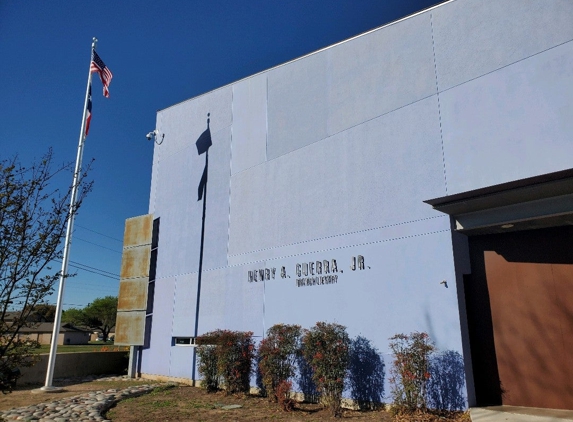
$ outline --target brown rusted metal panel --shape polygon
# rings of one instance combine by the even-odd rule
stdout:
[[[153,223],[153,214],[148,214],[146,215],[140,216],[127,219],[125,223],[124,239],[123,246],[125,248],[142,245],[151,244]]]
[[[133,311],[129,312],[119,311],[117,315],[115,331],[115,338],[114,345],[140,346],[144,344],[145,324],[145,311]]]
[[[138,278],[140,279],[121,280],[120,283],[118,303],[118,311],[124,311],[145,310],[147,305],[148,278]]]
[[[140,278],[149,278],[149,272],[151,249],[151,245],[146,245],[144,246],[138,246],[123,250],[122,261],[120,276],[121,279]]]

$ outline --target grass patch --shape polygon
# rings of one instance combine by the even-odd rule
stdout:
[[[124,346],[116,346],[111,342],[106,343],[98,342],[93,342],[86,345],[57,345],[57,353],[67,353],[90,352],[97,352],[120,351],[129,351],[129,348]],[[39,349],[35,349],[35,353],[40,354],[45,354],[50,352],[50,345],[41,345]]]
[[[173,384],[166,384],[154,388],[149,394],[152,395],[156,395],[164,393],[165,394],[169,394],[172,392],[168,391],[172,389],[176,386]]]
[[[154,401],[149,404],[149,406],[155,409],[161,408],[174,406],[175,404],[173,401],[169,400],[165,400],[161,401]]]

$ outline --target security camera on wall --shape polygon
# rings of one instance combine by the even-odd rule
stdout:
[[[153,139],[154,135],[155,137],[157,133],[157,130],[156,130],[149,132],[146,136],[147,140],[149,140]]]

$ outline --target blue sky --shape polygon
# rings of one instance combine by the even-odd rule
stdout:
[[[97,52],[114,74],[109,99],[103,98],[100,80],[94,74],[92,121],[84,152],[84,164],[94,159],[90,176],[96,184],[77,216],[70,258],[71,264],[85,269],[69,268],[78,274],[66,283],[64,308],[85,306],[95,298],[118,293],[124,223],[127,218],[147,213],[153,146],[144,136],[155,128],[156,111],[421,10],[440,2],[436,0],[253,0],[102,1],[96,3],[84,1],[56,1],[6,0],[0,2],[0,54],[3,64],[0,68],[0,158],[10,158],[17,154],[25,165],[52,147],[57,162],[75,161],[90,60],[91,39],[95,36],[99,39]],[[71,176],[60,183],[71,183]],[[55,303],[55,294],[48,302]]]

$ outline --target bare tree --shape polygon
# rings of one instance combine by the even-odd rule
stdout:
[[[28,167],[22,165],[17,157],[7,160],[0,160],[0,385],[3,390],[9,389],[5,381],[14,379],[17,367],[30,366],[35,363],[33,349],[38,346],[37,342],[20,337],[19,332],[21,328],[29,324],[29,315],[53,290],[53,286],[60,276],[60,271],[52,268],[62,256],[63,240],[70,211],[71,186],[62,190],[58,188],[55,179],[57,175],[73,172],[72,162],[59,165],[53,164],[53,153],[50,148],[39,161]],[[86,180],[84,171],[80,178],[77,200],[71,209],[75,212],[92,187],[92,183]]]

